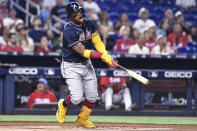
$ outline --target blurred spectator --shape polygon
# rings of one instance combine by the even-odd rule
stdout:
[[[2,32],[2,36],[0,36],[0,44],[2,48],[6,45],[8,44],[9,40],[9,32],[10,34],[9,29],[8,27],[3,27]]]
[[[54,0],[43,0],[42,5],[43,9],[42,7],[41,13],[41,17],[43,22],[46,23],[51,14],[51,12],[52,8],[56,5],[56,1]]]
[[[132,100],[129,88],[126,85],[126,79],[123,77],[101,77],[101,88],[102,96],[101,94],[102,102],[105,103],[105,109],[108,110],[113,110],[115,106],[113,105],[116,104],[120,104],[124,103],[125,109],[126,111],[130,111],[134,108],[136,108],[136,104],[133,104],[132,106]],[[114,69],[114,67],[110,66],[109,69]]]
[[[62,52],[63,44],[63,33],[61,33],[59,38],[59,42],[53,46],[52,51],[55,52],[61,53]]]
[[[76,1],[80,6],[84,8],[84,1],[82,0],[76,0]]]
[[[191,42],[197,42],[197,37],[196,26],[195,25],[191,25],[189,29],[190,29],[190,33],[187,38],[188,38],[188,41]]]
[[[39,42],[41,38],[41,37],[45,36],[49,38],[50,39],[54,38],[53,37],[53,33],[49,30],[48,29],[48,25],[46,24],[43,25],[41,20],[40,17],[36,17],[34,18],[32,24],[33,22],[33,29],[30,30],[28,34],[29,34],[29,36],[33,39],[35,43],[39,43]]]
[[[151,54],[157,54],[164,55],[171,54],[171,51],[167,44],[166,39],[166,38],[161,35],[158,35],[157,38],[157,45],[154,47],[153,48],[151,52]]]
[[[50,10],[56,5],[56,1],[54,0],[43,0],[42,5],[42,7]]]
[[[93,21],[97,21],[98,20],[98,16],[92,11],[94,10],[89,9],[86,13],[86,17],[91,20]]]
[[[2,50],[8,52],[23,52],[23,48],[19,45],[18,46],[16,35],[16,33],[10,33],[9,35],[9,39],[10,39],[8,44],[5,46],[4,47]]]
[[[44,22],[42,23],[46,23],[49,22],[50,19],[49,18],[51,14],[51,12],[49,8],[42,8],[40,16],[42,21]]]
[[[125,26],[123,26],[120,28],[119,35],[123,37],[119,39],[118,39],[114,48],[114,51],[125,53],[128,53],[128,51],[131,45],[132,45],[136,42],[134,42],[133,39],[129,38],[129,34],[130,30],[129,27]]]
[[[132,45],[129,49],[128,53],[131,54],[149,54],[149,49],[148,48],[144,46],[145,41],[144,36],[143,34],[139,34],[136,41],[135,45]]]
[[[100,27],[100,26],[104,26],[104,27],[107,32],[108,33],[112,33],[110,32],[114,33],[113,26],[113,24],[109,19],[108,13],[106,11],[102,11],[100,14],[100,18],[98,22],[97,21],[97,26]]]
[[[179,24],[175,24],[173,27],[173,31],[172,33],[168,35],[167,39],[168,43],[168,45],[171,45],[169,46],[175,48],[180,47],[186,47],[187,45],[187,41],[185,33],[183,33],[180,25]]]
[[[165,12],[165,18],[161,21],[167,20],[168,22],[168,23],[169,27],[168,25],[167,35],[172,32],[173,27],[174,23],[173,11],[171,9],[167,9]],[[161,23],[161,22],[160,21],[160,23]]]
[[[160,23],[159,25],[159,29],[157,29],[156,34],[157,35],[162,35],[164,37],[168,36],[167,35],[167,31],[169,26],[168,21],[167,19],[163,19]]]
[[[26,52],[33,52],[34,50],[34,44],[33,39],[28,36],[27,32],[27,28],[22,24],[18,24],[18,26],[16,28],[18,32],[18,41],[20,46],[22,46],[23,50]]]
[[[154,41],[156,38],[156,34],[157,28],[155,24],[153,24],[149,26],[149,30],[151,35],[151,37]]]
[[[3,20],[1,18],[0,20],[0,37],[2,34],[2,30],[4,26],[3,24]]]
[[[146,28],[144,32],[145,40],[145,46],[148,47],[150,52],[151,52],[152,48],[157,44],[156,41],[156,27],[153,23],[153,25],[149,25],[151,26],[147,29]]]
[[[53,7],[51,13],[51,17],[54,15],[61,19],[65,21],[67,20],[66,10],[66,6],[63,2],[63,0],[56,0],[56,6]],[[58,24],[59,22],[59,20],[57,19],[52,18],[52,22],[53,24],[57,22]]]
[[[83,2],[83,7],[89,9],[87,10],[91,10],[96,14],[97,14],[101,12],[101,10],[97,3],[92,0],[87,0]]]
[[[120,28],[123,26],[128,26],[130,29],[132,25],[128,20],[128,17],[126,13],[122,13],[120,16],[119,20],[116,25],[115,27],[117,32],[119,32]]]
[[[28,108],[32,108],[34,104],[45,104],[53,102],[57,102],[56,96],[51,92],[48,89],[48,83],[46,79],[45,78],[41,78],[38,80],[37,89],[31,94],[30,94],[27,105],[25,106]]]
[[[189,9],[197,7],[196,6],[196,1],[194,0],[176,0],[176,6],[180,8]]]
[[[8,17],[8,13],[7,4],[7,0],[4,0],[0,2],[0,19],[2,19],[2,20],[7,17]]]
[[[51,49],[48,48],[49,44],[47,37],[43,36],[42,38],[41,36],[40,43],[37,47],[36,51],[39,52],[51,52]]]
[[[137,28],[138,29],[140,33],[144,33],[144,31],[146,28],[150,28],[151,25],[155,25],[155,22],[152,20],[148,19],[148,10],[145,8],[141,8],[139,12],[139,15],[140,19],[137,19],[134,23],[133,28]]]
[[[109,34],[114,34],[113,24],[109,19],[108,13],[106,11],[102,11],[100,14],[100,18],[98,22],[97,23],[98,30],[101,35],[103,39],[103,41],[106,45],[107,41],[107,38]]]
[[[175,14],[175,19],[176,19],[175,23],[178,24],[180,24],[181,28],[182,26],[182,31],[188,34],[189,32],[189,24],[185,22],[184,14],[180,11],[177,11]]]
[[[15,29],[16,23],[20,22],[23,23],[22,19],[20,19],[16,18],[16,11],[14,9],[10,9],[9,12],[8,17],[4,18],[3,21],[3,25],[9,28],[11,33],[16,32]]]
[[[130,36],[135,42],[139,34],[139,32],[137,28],[132,28],[132,30]]]

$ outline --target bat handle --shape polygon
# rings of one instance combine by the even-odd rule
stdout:
[[[119,67],[121,66],[114,61],[112,61],[112,66]]]

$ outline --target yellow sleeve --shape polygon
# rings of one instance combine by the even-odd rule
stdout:
[[[106,52],[105,46],[101,39],[100,40],[100,36],[99,36],[98,32],[96,32],[92,34],[92,41],[97,51],[101,53]]]

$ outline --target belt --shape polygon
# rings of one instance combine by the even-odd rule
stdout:
[[[88,63],[88,60],[84,60],[76,61],[66,61],[62,59],[62,61],[68,62],[71,63],[77,63],[84,64],[84,65]]]

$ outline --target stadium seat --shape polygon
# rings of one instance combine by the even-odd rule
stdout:
[[[194,47],[195,43],[191,42],[187,42],[187,46],[190,47]]]
[[[181,47],[182,48],[178,48],[177,53],[178,54],[187,54],[187,48]]]
[[[113,12],[109,14],[109,17],[111,21],[117,21],[119,18],[119,14],[114,12]]]
[[[197,48],[193,47],[191,47],[187,50],[187,54],[191,55],[196,54],[197,54]]]

